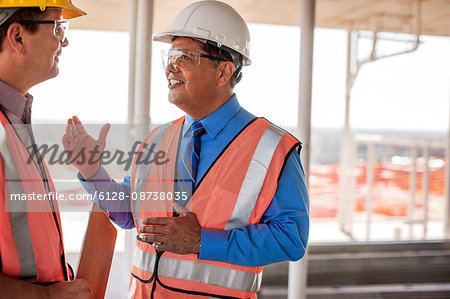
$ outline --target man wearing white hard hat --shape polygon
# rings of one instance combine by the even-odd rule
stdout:
[[[261,285],[263,265],[287,260],[294,261],[303,257],[307,245],[309,226],[309,201],[304,174],[299,155],[301,144],[295,137],[263,118],[256,117],[240,106],[232,88],[242,79],[241,68],[251,64],[249,53],[250,38],[246,23],[231,6],[218,1],[203,1],[191,4],[178,14],[169,32],[155,34],[152,40],[170,43],[172,48],[162,54],[169,91],[169,101],[187,113],[184,117],[159,127],[150,133],[144,141],[135,160],[131,178],[121,183],[115,183],[98,163],[77,165],[82,183],[91,194],[121,193],[123,200],[119,202],[96,200],[114,222],[124,228],[137,228],[138,234],[128,298],[256,298]],[[63,139],[67,150],[84,148],[89,151],[97,144],[105,144],[105,135],[96,142],[83,129],[73,135],[69,129]],[[143,157],[154,157],[152,164],[143,162]],[[71,118],[68,123],[82,125],[77,118]]]
[[[79,279],[73,280],[73,274],[65,259],[61,223],[57,203],[53,198],[44,196],[54,192],[54,186],[44,162],[35,153],[36,146],[31,128],[31,110],[33,98],[27,91],[35,85],[58,75],[58,63],[62,48],[68,45],[66,34],[68,19],[85,15],[85,13],[73,5],[70,0],[0,0],[0,155],[0,298],[89,298],[90,287],[86,281]],[[13,201],[14,196],[24,196],[27,200]]]

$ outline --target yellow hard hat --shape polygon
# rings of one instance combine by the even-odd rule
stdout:
[[[62,14],[63,14],[63,18],[68,19],[74,18],[86,15],[86,13],[73,5],[71,0],[0,0],[0,9],[5,8],[14,8],[35,7],[39,7],[43,11],[48,7],[55,7],[63,9]]]

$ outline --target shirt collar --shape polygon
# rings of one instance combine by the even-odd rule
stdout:
[[[241,107],[239,103],[235,94],[224,104],[211,114],[205,118],[200,121],[210,138],[214,139],[228,122],[231,120],[240,109]],[[187,134],[190,130],[191,126],[195,121],[190,115],[186,115],[183,131],[183,135]]]
[[[0,80],[0,105],[5,109],[20,119],[21,119],[24,114],[26,106],[32,106],[33,97],[28,93],[24,96],[16,90]]]

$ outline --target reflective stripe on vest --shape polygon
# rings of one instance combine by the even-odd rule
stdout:
[[[175,259],[162,256],[159,263],[158,270],[158,275],[160,276],[214,285],[247,292],[254,292],[258,291],[262,280],[262,272],[258,273],[254,273],[203,263],[196,262],[187,260]],[[138,247],[134,259],[134,265],[141,270],[152,273],[154,268],[156,256],[154,253],[143,251]]]
[[[231,230],[235,228],[239,228],[245,226],[248,222],[255,206],[268,169],[274,152],[285,133],[275,126],[272,125],[267,128],[259,142],[248,169],[243,183],[231,217],[226,225],[225,230]]]
[[[162,125],[154,130],[152,135],[147,137],[141,145],[141,147],[137,150],[143,152],[142,157],[145,157],[150,149],[156,152],[161,142],[167,131],[171,125],[171,123]],[[143,191],[147,182],[147,178],[151,168],[152,163],[148,164],[141,163],[137,168],[133,166],[135,171],[137,172],[136,179],[133,186],[131,194],[137,190]],[[142,220],[139,213],[141,206],[141,200],[133,200],[131,206],[135,223],[138,228]],[[145,149],[143,148],[144,144],[150,145]],[[155,145],[154,147],[151,145]]]
[[[41,176],[34,163],[26,164],[30,156],[20,140],[4,115],[0,112],[0,131],[1,177],[0,200],[1,204],[0,211],[0,253],[2,265],[1,273],[8,276],[17,278],[31,282],[52,282],[65,280],[61,260],[61,255],[63,250],[60,245],[60,237],[55,224],[48,200],[37,201],[23,200],[10,200],[12,194],[23,195],[28,195],[32,193],[41,194],[47,193],[43,185]],[[50,190],[54,192],[53,184],[49,180]],[[48,170],[44,167],[48,177]]]
[[[19,278],[31,282],[35,282],[37,275],[37,269],[29,227],[27,212],[16,212],[14,213],[10,213],[11,229],[20,265],[20,269]],[[8,163],[14,160],[7,143],[5,127],[0,126],[0,152],[4,165],[7,192],[3,195],[10,194],[23,194],[24,192],[21,184],[12,182],[17,178],[20,177],[17,168],[15,167],[15,163]],[[26,201],[10,201],[9,203],[11,210],[22,211],[26,211]]]

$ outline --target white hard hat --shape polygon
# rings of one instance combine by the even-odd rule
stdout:
[[[188,37],[215,42],[219,47],[225,46],[243,55],[243,65],[250,65],[251,61],[249,57],[250,37],[249,31],[245,22],[235,9],[227,4],[217,1],[201,1],[192,4],[183,9],[177,16],[168,32],[158,33],[153,36],[153,40],[156,41],[171,43],[174,37]]]

